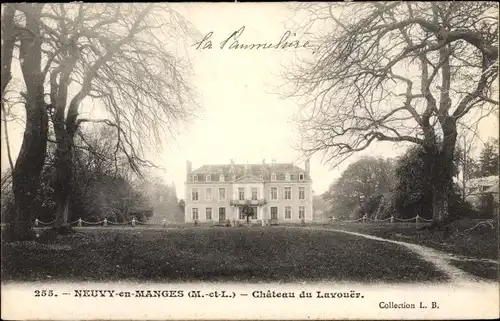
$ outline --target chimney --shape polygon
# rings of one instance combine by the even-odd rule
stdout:
[[[305,169],[308,174],[310,171],[310,158],[307,158],[305,162]]]
[[[234,166],[234,160],[232,159],[230,159],[230,162],[229,171],[232,175],[232,179],[234,180],[234,175],[235,171]]]
[[[186,166],[187,174],[190,174],[192,170],[192,162],[188,160],[186,163]]]
[[[265,164],[265,159],[262,159],[262,164],[265,165],[266,163]]]

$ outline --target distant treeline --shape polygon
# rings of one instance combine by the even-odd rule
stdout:
[[[141,221],[147,221],[150,216],[160,216],[174,222],[183,220],[182,210],[179,206],[175,186],[163,182],[161,178],[150,175],[140,178],[132,174],[125,159],[115,158],[112,146],[112,140],[107,136],[111,135],[109,128],[103,127],[102,129],[85,136],[86,149],[76,149],[75,156],[74,179],[72,183],[69,213],[69,221],[74,221],[80,218],[87,221],[98,221],[105,218],[115,222],[123,222],[131,220],[132,216]],[[49,157],[46,162],[42,174],[40,187],[36,196],[34,204],[35,213],[34,217],[46,222],[54,220],[56,203],[53,198],[55,170],[53,164],[55,158]],[[12,178],[10,170],[2,174],[1,218],[4,223],[9,215],[14,215],[15,208],[12,190]],[[48,148],[55,148],[50,144]],[[49,156],[55,153],[48,153]]]
[[[431,186],[432,182],[430,162],[425,161],[425,151],[419,147],[412,147],[401,156],[395,159],[388,159],[372,157],[364,157],[353,163],[343,172],[340,178],[334,181],[322,196],[326,204],[326,216],[333,216],[340,219],[356,219],[366,214],[371,219],[384,219],[392,216],[405,219],[414,217],[418,215],[423,218],[431,219],[433,215]],[[456,148],[453,172],[456,178],[450,197],[449,208],[451,217],[491,217],[494,212],[493,195],[481,195],[482,205],[476,208],[467,202],[464,187],[470,179],[489,176],[498,175],[498,140],[491,140],[485,144],[477,160],[467,154],[460,148]],[[321,206],[321,202],[317,199],[316,206]]]

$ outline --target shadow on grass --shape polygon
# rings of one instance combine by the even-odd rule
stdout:
[[[190,282],[202,281],[243,282],[282,282],[327,281],[375,283],[380,282],[398,283],[421,282],[437,282],[446,280],[445,276],[431,265],[414,254],[399,246],[338,233],[276,227],[246,229],[224,228],[191,228],[172,230],[125,229],[121,230],[92,230],[59,237],[54,241],[44,244],[32,242],[8,243],[3,244],[2,259],[2,281],[45,281],[50,280],[99,281],[136,280]]]
[[[450,263],[455,266],[471,274],[479,277],[490,280],[499,280],[499,270],[498,264],[489,263],[489,262],[465,261],[455,260],[451,260]]]
[[[383,223],[377,222],[373,223],[345,224],[333,224],[327,225],[331,228],[368,234],[389,239],[414,243],[430,247],[440,251],[468,257],[479,258],[498,259],[498,229],[495,225],[493,229],[489,227],[468,231],[477,224],[481,220],[466,219],[451,222],[444,230],[427,230],[422,228],[430,224],[400,223]]]

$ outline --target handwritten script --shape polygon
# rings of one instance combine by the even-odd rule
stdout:
[[[240,28],[229,35],[229,36],[219,43],[219,47],[221,50],[226,49],[260,50],[268,50],[272,49],[276,50],[295,49],[316,49],[317,47],[308,41],[294,40],[292,39],[297,35],[290,31],[286,31],[277,42],[249,43],[242,43],[241,37],[245,30],[245,25]],[[197,50],[213,49],[213,38],[214,33],[211,31],[204,35],[204,37],[192,46]]]

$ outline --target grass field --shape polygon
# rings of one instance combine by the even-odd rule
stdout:
[[[334,232],[276,227],[226,228],[220,227],[192,228],[178,229],[140,229],[136,228],[106,229],[102,228],[88,229],[79,229],[78,233],[59,237],[55,240],[47,243],[24,242],[3,244],[2,257],[2,280],[46,281],[51,280],[93,281],[140,280],[163,281],[212,281],[257,282],[343,281],[360,282],[406,282],[445,281],[445,276],[431,265],[414,254],[399,246]]]
[[[493,221],[493,228],[487,225],[475,228],[480,220],[465,219],[463,220],[458,220],[450,224],[446,230],[440,231],[433,231],[421,230],[421,228],[430,224],[398,223],[382,223],[378,222],[372,223],[345,223],[337,222],[333,224],[323,225],[325,227],[368,234],[390,239],[423,245],[447,253],[452,254],[458,258],[463,257],[478,259],[488,259],[498,261],[499,256],[498,223]],[[450,263],[471,274],[484,278],[494,280],[498,279],[498,264],[489,262],[452,260]]]

